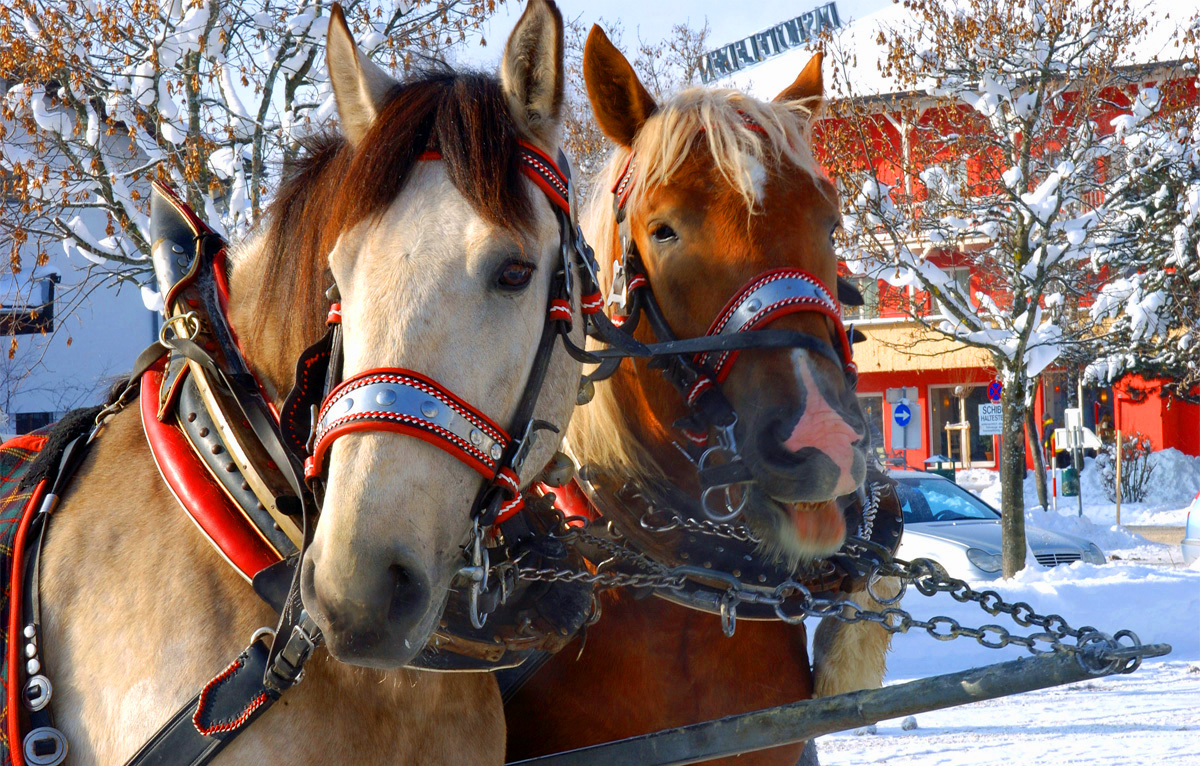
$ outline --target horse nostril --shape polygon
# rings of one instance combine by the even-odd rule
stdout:
[[[400,563],[396,563],[388,568],[388,575],[392,585],[390,602],[388,606],[388,618],[395,624],[417,620],[423,613],[430,596],[430,589],[424,577],[412,574],[412,569]]]

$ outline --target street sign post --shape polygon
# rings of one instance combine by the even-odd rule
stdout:
[[[918,401],[918,391],[916,387],[886,389],[886,398],[891,407],[892,422],[890,448],[906,452],[910,449],[919,449],[921,444],[921,434],[922,422],[920,405]],[[904,454],[905,461],[907,465],[907,455]]]

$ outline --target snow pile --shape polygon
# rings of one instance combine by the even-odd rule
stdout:
[[[1140,503],[1121,503],[1122,525],[1182,526],[1186,521],[1187,508],[1200,490],[1200,459],[1171,448],[1152,453],[1150,459],[1154,469],[1147,498]],[[1115,504],[1107,500],[1101,471],[1092,458],[1085,458],[1080,480],[1084,516],[1100,526],[1115,525]],[[956,480],[962,486],[977,494],[994,507],[1001,507],[999,473],[985,468],[957,472]],[[1025,508],[1043,515],[1038,500],[1033,472],[1028,472],[1023,487]],[[1062,496],[1061,472],[1059,472],[1058,509],[1060,514],[1076,514],[1076,498]]]
[[[1026,523],[1028,527],[1033,527],[1082,538],[1094,543],[1107,553],[1116,550],[1125,550],[1155,544],[1148,541],[1143,537],[1115,525],[1096,524],[1087,516],[1079,517],[1073,510],[1069,513],[1061,512],[1044,512],[1039,508],[1026,511]]]

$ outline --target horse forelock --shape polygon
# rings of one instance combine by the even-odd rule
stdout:
[[[762,102],[736,90],[726,89],[691,88],[672,97],[649,118],[634,140],[636,170],[629,193],[628,205],[635,206],[648,190],[666,183],[681,169],[698,144],[704,144],[716,170],[744,201],[751,212],[761,209],[762,171],[789,165],[818,178],[823,176],[811,149],[812,110],[803,102]],[[619,150],[619,162],[623,165],[628,151]]]
[[[305,140],[301,156],[285,166],[284,179],[265,215],[267,224],[264,236],[253,244],[260,250],[260,289],[256,300],[259,316],[270,316],[270,307],[288,307],[287,324],[280,338],[278,329],[257,323],[250,333],[252,342],[271,334],[273,342],[283,341],[291,351],[312,343],[322,333],[328,304],[323,295],[329,285],[328,256],[343,233],[383,213],[402,191],[425,152],[437,152],[453,185],[485,220],[518,235],[530,226],[532,201],[520,170],[519,133],[498,80],[480,73],[427,72],[397,85],[358,148],[336,134],[320,134]]]

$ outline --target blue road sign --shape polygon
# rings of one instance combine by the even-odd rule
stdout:
[[[988,385],[987,393],[989,400],[993,402],[1000,402],[1002,391],[1002,385],[1000,381],[993,381]]]
[[[896,404],[893,410],[893,419],[900,427],[906,427],[910,421],[912,416],[911,410],[907,403],[901,402]]]

